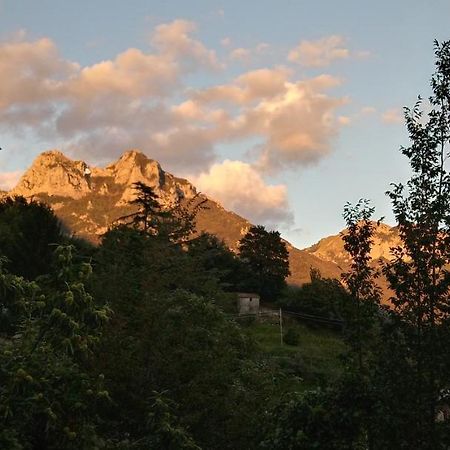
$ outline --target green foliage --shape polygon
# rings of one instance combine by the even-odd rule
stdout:
[[[295,346],[299,344],[300,340],[300,335],[297,329],[295,328],[289,328],[285,334],[284,332],[283,341],[284,343],[288,345]]]
[[[30,280],[48,272],[52,253],[58,244],[64,241],[60,223],[53,212],[47,205],[34,200],[28,201],[24,197],[7,198],[0,200],[0,254],[7,258],[6,267],[10,272],[24,277]]]
[[[98,302],[109,300],[114,314],[104,336],[103,343],[96,367],[105,377],[114,405],[103,412],[107,426],[114,430],[110,442],[118,448],[128,445],[132,448],[143,448],[153,442],[167,442],[179,433],[206,448],[234,448],[250,445],[252,432],[251,425],[261,420],[253,411],[262,408],[261,398],[265,396],[265,388],[259,393],[253,386],[260,377],[259,373],[253,380],[250,345],[238,327],[227,319],[217,306],[226,297],[219,287],[228,274],[227,263],[231,255],[207,235],[191,240],[186,248],[175,243],[165,234],[153,234],[142,229],[122,225],[107,232],[95,257],[94,288]],[[163,415],[153,409],[162,404],[153,400],[153,391],[164,392],[164,398],[171,406]],[[143,422],[142,417],[152,417],[152,422]],[[130,444],[123,444],[125,434]],[[248,420],[241,420],[247,414],[251,415]],[[223,435],[228,435],[227,442],[223,442]]]
[[[143,230],[152,234],[157,234],[161,219],[166,215],[162,212],[158,201],[158,197],[154,192],[152,188],[141,182],[136,182],[133,186],[136,192],[136,198],[129,202],[131,205],[135,205],[139,208],[137,212],[131,215],[132,223],[138,228],[142,227]]]
[[[118,402],[116,408],[109,410],[109,423],[116,423],[114,430],[119,436],[128,433],[136,440],[147,439],[149,431],[142,423],[140,417],[155,413],[151,404],[152,390],[163,392],[177,406],[173,412],[173,419],[201,445],[207,448],[236,448],[237,443],[250,442],[251,426],[258,418],[253,415],[245,421],[239,419],[256,407],[261,408],[259,397],[263,395],[252,388],[253,380],[247,381],[248,362],[251,348],[245,337],[237,326],[231,322],[209,301],[184,291],[177,291],[172,294],[157,297],[145,296],[134,310],[128,309],[127,316],[122,315],[107,335],[98,367],[105,374],[112,397]],[[227,442],[223,442],[223,435],[227,435]]]
[[[51,273],[39,279],[43,297],[43,303],[39,317],[39,324],[40,330],[35,344],[35,348],[42,342],[52,346],[56,352],[61,352],[79,357],[82,355],[90,353],[93,345],[97,342],[101,326],[108,320],[109,312],[108,307],[99,307],[94,303],[92,295],[87,291],[85,286],[92,274],[92,266],[87,263],[75,263],[73,256],[74,246],[65,246],[56,248],[55,255],[55,264]]]
[[[221,289],[231,292],[236,292],[244,289],[248,269],[244,263],[221,241],[216,236],[203,232],[199,236],[191,240],[188,247],[188,254],[194,260],[193,264],[201,269],[210,276],[215,278],[219,281]]]
[[[329,278],[323,278],[317,269],[311,269],[311,282],[303,285],[299,287],[295,286],[288,286],[283,291],[278,304],[288,311],[299,312],[335,319],[342,319],[342,311],[348,299],[348,294],[344,287],[338,280]]]
[[[173,402],[166,398],[161,394],[155,393],[154,399],[148,421],[152,438],[151,445],[155,448],[162,448],[170,450],[200,450],[192,438],[185,429],[176,423],[177,421],[173,414]]]
[[[162,236],[153,236],[142,231],[124,226],[119,226],[108,231],[103,237],[102,242],[94,259],[95,270],[94,277],[94,287],[98,301],[111,301],[117,314],[125,309],[132,308],[141,302],[144,295],[172,292],[177,289],[184,289],[202,295],[208,295],[212,300],[220,298],[223,294],[220,288],[219,269],[210,268],[206,271],[204,262],[200,261],[200,257],[185,250],[180,246],[172,243]]]
[[[0,337],[10,337],[20,330],[22,324],[23,318],[28,316],[33,308],[38,291],[38,287],[36,283],[28,282],[21,277],[8,273],[4,268],[5,258],[0,256]]]
[[[9,299],[9,309],[16,309],[15,322],[16,334],[0,338],[0,413],[4,426],[0,439],[1,448],[37,448],[60,449],[97,448],[102,442],[96,432],[96,404],[108,398],[108,394],[103,387],[102,376],[94,377],[88,371],[87,364],[103,323],[107,318],[108,310],[96,308],[84,287],[90,272],[89,268],[73,264],[71,255],[72,247],[59,247],[56,252],[55,270],[45,281],[31,282],[1,272],[0,277],[7,292],[13,287],[20,294]]]
[[[342,383],[333,388],[313,390],[300,394],[295,394],[284,400],[272,413],[271,419],[273,424],[262,447],[271,450],[307,450],[318,449],[341,450],[363,450],[367,448],[364,443],[364,436],[361,435],[357,405],[359,397],[358,383]]]
[[[289,270],[288,251],[286,245],[282,240],[278,231],[266,231],[263,226],[252,226],[244,237],[239,241],[239,255],[248,268],[247,290],[253,290],[260,294],[262,300],[275,300],[286,285],[285,279],[290,274]]]

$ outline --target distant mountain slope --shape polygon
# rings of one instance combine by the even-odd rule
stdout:
[[[322,239],[317,243],[304,250],[309,253],[323,260],[332,262],[344,268],[348,267],[349,261],[348,253],[344,249],[344,243],[340,234],[327,237]],[[375,232],[373,238],[373,244],[371,252],[371,256],[373,260],[389,260],[391,257],[390,252],[390,248],[400,245],[401,242],[396,228],[382,223],[375,226]]]
[[[341,272],[349,270],[350,260],[347,253],[344,249],[344,243],[340,234],[327,237],[322,239],[317,243],[306,249],[304,251],[317,258],[334,264],[342,269]],[[372,264],[373,267],[379,269],[381,262],[391,259],[390,248],[402,245],[399,237],[397,228],[381,223],[376,225],[373,240],[373,245],[371,250]],[[388,287],[388,283],[384,276],[380,276],[376,281],[382,290],[382,299],[383,303],[390,304],[389,298],[394,294]]]
[[[9,194],[38,198],[51,206],[69,231],[92,242],[98,242],[100,237],[116,219],[134,210],[127,202],[134,198],[133,183],[140,181],[152,187],[163,205],[170,206],[192,199],[197,193],[196,188],[187,180],[178,178],[163,170],[158,162],[148,158],[142,153],[135,150],[127,151],[115,162],[104,168],[90,167],[91,177],[84,176],[85,164],[81,161],[73,161],[57,150],[43,153],[37,157],[33,164],[24,174],[17,185]],[[205,209],[200,210],[197,219],[197,231],[206,231],[219,237],[233,250],[237,250],[237,244],[251,225],[248,220],[232,212],[225,210],[220,204],[200,193],[199,198],[206,200]],[[339,278],[341,270],[335,262],[311,251],[299,250],[288,243],[291,275],[288,281],[294,284],[301,284],[310,280],[310,267],[318,268],[323,276]]]

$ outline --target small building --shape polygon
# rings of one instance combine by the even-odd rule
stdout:
[[[252,293],[237,293],[237,303],[238,311],[239,315],[252,314],[258,315],[259,311],[260,303],[260,298],[258,294]]]

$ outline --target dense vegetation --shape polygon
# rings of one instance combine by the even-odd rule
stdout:
[[[410,160],[412,175],[407,185],[394,185],[389,193],[403,246],[391,250],[394,257],[380,268],[392,291],[391,309],[380,305],[380,292],[374,280],[379,274],[370,259],[375,213],[366,200],[343,209],[348,231],[342,237],[352,263],[342,282],[323,278],[316,270],[311,272],[311,282],[301,287],[286,287],[285,279],[289,272],[286,247],[278,233],[253,226],[240,243],[240,255],[235,255],[213,236],[195,233],[195,212],[202,204],[171,210],[161,209],[153,191],[145,185],[136,184],[136,213],[123,218],[104,235],[98,248],[66,236],[53,212],[44,204],[19,198],[1,200],[0,204],[0,449],[37,449],[332,449],[449,449],[450,438],[449,402],[450,372],[450,177],[446,164],[450,134],[450,41],[436,46],[437,70],[432,79],[433,94],[426,119],[419,104],[405,114],[412,145],[401,152]],[[292,312],[292,318],[284,318],[285,335],[281,335],[277,316],[260,323],[235,318],[235,291],[256,291],[263,299]],[[296,322],[300,312],[342,324],[340,331],[319,325],[312,327]]]
[[[238,257],[214,237],[204,233],[193,237],[194,215],[187,210],[162,211],[154,194],[146,185],[137,184],[136,191],[137,212],[110,229],[96,248],[66,236],[52,210],[43,204],[21,198],[7,198],[0,202],[0,229],[6,230],[0,243],[1,260],[0,291],[2,306],[0,319],[0,414],[4,426],[0,429],[0,447],[5,449],[182,448],[253,448],[262,440],[268,410],[283,392],[291,390],[299,376],[308,374],[308,383],[320,378],[297,361],[287,370],[286,363],[261,347],[253,336],[253,326],[236,323],[236,290],[259,290],[259,281],[267,285],[264,276],[276,279],[270,264],[276,253],[272,249],[263,274],[252,271],[252,256]],[[277,248],[287,253],[279,235],[257,227],[261,235],[278,238]],[[284,288],[284,275],[279,275],[277,286]],[[16,251],[27,240],[27,253]]]

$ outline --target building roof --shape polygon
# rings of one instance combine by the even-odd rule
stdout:
[[[237,295],[240,298],[250,298],[248,297],[254,298],[258,298],[260,297],[259,294],[253,293],[246,293],[238,292]]]

